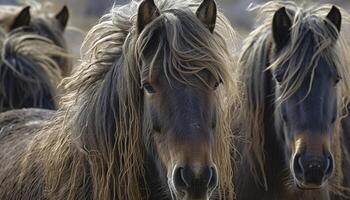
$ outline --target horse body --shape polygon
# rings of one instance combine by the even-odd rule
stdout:
[[[108,14],[89,32],[83,46],[83,63],[64,85],[66,92],[59,104],[63,106],[51,118],[40,123],[40,129],[22,131],[3,142],[22,145],[0,152],[0,162],[7,166],[0,170],[0,199],[19,199],[29,197],[33,199],[66,199],[70,200],[87,199],[95,200],[124,199],[131,200],[150,199],[154,200],[169,199],[189,200],[196,199],[232,199],[233,195],[231,163],[230,116],[225,106],[230,107],[235,91],[230,87],[234,86],[230,71],[234,65],[229,46],[234,33],[226,19],[217,11],[215,2],[211,0],[200,2],[186,1],[158,1],[146,0],[142,2],[134,1],[124,6],[117,6]],[[8,124],[9,128],[2,133],[17,132],[8,122],[0,120],[0,124]],[[28,135],[23,143],[18,142],[23,134]],[[6,163],[12,163],[13,172]],[[20,152],[13,149],[25,147]]]
[[[25,196],[28,199],[43,199],[39,196],[43,192],[39,186],[42,182],[42,176],[40,176],[40,167],[36,167],[37,171],[30,171],[34,176],[31,178],[25,178],[22,180],[20,176],[22,169],[23,160],[13,159],[14,155],[21,157],[25,157],[26,151],[34,140],[36,133],[49,118],[53,115],[52,111],[33,109],[24,109],[17,111],[9,111],[2,114],[0,118],[1,123],[0,125],[1,129],[0,138],[0,145],[3,149],[0,158],[0,160],[8,160],[8,162],[2,162],[0,165],[1,170],[3,174],[1,177],[0,190],[2,193],[1,197],[4,199],[13,199],[14,196],[19,195]],[[22,184],[23,181],[32,183],[27,185]],[[12,188],[12,190],[7,190],[6,187]],[[29,193],[25,191],[32,191]]]
[[[341,144],[340,122],[344,99],[348,99],[348,78],[347,59],[337,60],[346,52],[347,44],[339,38],[336,46],[338,36],[335,26],[340,31],[341,15],[339,9],[326,7],[306,9],[299,8],[294,2],[270,2],[256,8],[262,11],[260,25],[250,36],[246,42],[241,57],[242,71],[241,75],[245,84],[243,92],[246,96],[246,104],[242,106],[243,120],[243,136],[247,141],[241,147],[242,154],[237,165],[238,170],[235,184],[237,193],[237,199],[319,199],[342,198],[347,191],[347,186],[343,179],[346,174],[347,157],[342,155],[344,149]],[[339,76],[345,79],[338,86]],[[316,169],[313,163],[318,163]],[[247,167],[250,172],[246,175]]]

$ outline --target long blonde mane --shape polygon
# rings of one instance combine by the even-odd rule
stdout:
[[[332,190],[337,193],[342,190],[342,174],[341,169],[342,157],[340,120],[344,117],[342,112],[347,110],[346,106],[349,102],[350,92],[350,58],[346,55],[349,51],[349,38],[346,38],[344,34],[349,28],[349,15],[345,10],[341,10],[343,18],[342,27],[339,38],[336,44],[332,41],[331,32],[324,24],[325,17],[330,10],[331,5],[326,5],[309,7],[305,5],[301,7],[294,2],[288,1],[274,1],[261,5],[253,6],[252,10],[257,11],[258,20],[256,29],[251,33],[244,43],[240,61],[241,70],[240,74],[245,84],[243,88],[243,93],[245,97],[245,102],[242,108],[242,113],[243,131],[249,143],[243,153],[246,158],[257,182],[267,189],[267,185],[265,172],[264,137],[264,126],[265,106],[267,104],[273,103],[277,106],[283,101],[289,98],[301,85],[308,71],[314,73],[315,65],[321,57],[334,64],[338,73],[342,79],[338,87],[338,105],[339,115],[336,126],[336,130],[333,150],[336,162],[336,173],[330,185]],[[272,47],[272,19],[275,12],[281,7],[285,7],[290,13],[293,23],[293,27],[291,33],[291,42],[288,48],[274,61],[269,60],[270,50]],[[289,64],[284,80],[285,88],[277,98],[275,102],[266,102],[265,95],[266,86],[264,86],[266,70],[272,69],[285,63],[288,59]],[[318,42],[319,48],[315,53],[312,58],[303,58],[304,54],[307,49],[307,44],[300,43],[306,35],[305,31],[301,31],[306,27],[315,33],[315,41]]]
[[[142,139],[143,93],[141,89],[141,72],[151,71],[152,65],[144,67],[139,65],[141,51],[150,39],[146,34],[136,35],[136,17],[139,1],[134,1],[124,6],[114,6],[111,12],[102,17],[99,23],[90,30],[84,42],[82,49],[82,62],[73,75],[65,80],[64,89],[67,93],[61,100],[61,109],[43,130],[39,132],[23,162],[22,181],[31,170],[33,160],[43,161],[38,165],[43,169],[43,184],[45,195],[48,199],[93,199],[97,200],[118,199],[137,200],[146,199],[143,184],[145,178],[143,166],[145,149]],[[218,167],[219,178],[218,198],[223,199],[233,199],[232,166],[231,159],[232,141],[230,129],[231,115],[228,110],[239,95],[232,76],[235,65],[232,55],[235,34],[225,17],[219,12],[214,34],[209,34],[199,22],[194,13],[202,1],[179,0],[167,1],[156,1],[161,14],[159,18],[147,28],[151,29],[161,24],[168,31],[165,37],[172,38],[173,42],[163,46],[156,47],[158,58],[163,58],[168,76],[179,81],[186,81],[185,77],[191,74],[200,77],[199,72],[203,70],[207,70],[224,83],[217,92],[218,120],[213,158]],[[175,13],[181,13],[186,20],[180,21]],[[192,33],[198,37],[194,39],[187,33]],[[161,57],[167,52],[168,57]],[[191,52],[186,52],[191,47]]]

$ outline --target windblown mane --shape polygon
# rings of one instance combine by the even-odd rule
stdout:
[[[52,40],[54,44],[66,50],[67,52],[68,48],[64,36],[64,32],[61,28],[57,21],[52,19],[55,19],[54,13],[56,5],[49,1],[27,0],[23,0],[21,5],[26,6],[31,6],[31,14],[33,15],[31,25],[34,30],[41,35],[46,37]],[[59,64],[62,72],[62,76],[65,77],[71,74],[72,68],[72,63],[71,56],[65,56],[60,58],[62,59],[56,58],[56,60]]]
[[[0,101],[0,109],[13,109],[15,105],[11,105],[12,100],[18,100],[18,94],[20,87],[26,94],[21,94],[25,100],[28,96],[33,97],[36,105],[31,106],[43,106],[43,95],[54,92],[61,78],[61,68],[51,57],[59,57],[66,56],[65,50],[55,45],[51,40],[32,33],[28,32],[26,27],[21,29],[8,33],[1,30],[0,43],[0,54],[1,52],[0,67],[0,94],[1,97],[9,100],[9,105],[5,105],[5,102]]]
[[[335,68],[342,79],[338,86],[338,106],[340,111],[345,110],[350,98],[350,70],[349,72],[350,61],[349,56],[345,55],[349,52],[349,38],[344,38],[344,29],[348,29],[349,21],[349,15],[342,9],[343,21],[342,30],[336,45],[332,40],[332,31],[324,25],[324,20],[332,5],[315,6],[305,9],[296,5],[294,2],[274,1],[261,5],[255,6],[250,10],[258,10],[258,17],[257,24],[260,24],[249,36],[245,41],[240,59],[241,72],[240,73],[244,83],[243,92],[245,100],[241,113],[243,114],[242,119],[245,139],[249,141],[248,147],[244,150],[243,155],[249,163],[251,172],[254,174],[257,182],[267,188],[267,184],[265,174],[264,135],[264,128],[265,104],[273,103],[277,106],[287,99],[297,91],[308,73],[314,74],[315,65],[321,57],[325,58],[328,62],[334,64]],[[275,12],[283,6],[288,10],[293,22],[293,27],[291,33],[291,42],[284,52],[271,64],[269,58],[272,45],[272,19]],[[284,78],[285,90],[281,92],[274,102],[266,102],[265,85],[267,70],[283,64],[287,59],[290,63]],[[335,193],[341,184],[342,177],[341,168],[341,149],[340,119],[344,117],[343,112],[339,112],[336,127],[335,140],[333,150],[337,165],[335,177],[331,184]],[[305,41],[306,37],[310,37],[305,30],[310,30],[315,33],[313,40],[317,42],[319,47],[317,51],[312,50],[310,46]],[[306,52],[314,52],[313,58],[305,58]],[[310,85],[310,89],[313,83],[311,78]]]
[[[22,177],[24,177],[38,166],[32,164],[33,160],[44,160],[41,164],[45,195],[50,199],[98,199],[102,200],[115,199],[139,200],[145,198],[146,189],[142,186],[145,178],[143,166],[145,147],[142,139],[145,134],[142,129],[143,115],[143,93],[140,88],[142,75],[151,71],[153,62],[148,66],[140,66],[141,52],[150,41],[150,35],[136,33],[136,17],[139,2],[134,1],[124,6],[115,6],[110,12],[101,18],[100,22],[88,33],[82,48],[82,63],[73,75],[65,80],[67,82],[64,88],[67,92],[61,102],[62,108],[46,128],[39,133],[23,163]],[[186,76],[190,74],[195,75],[200,79],[200,70],[207,70],[215,77],[224,83],[217,92],[218,115],[218,123],[215,137],[214,160],[218,167],[219,177],[219,190],[218,194],[220,199],[233,199],[233,189],[232,180],[230,118],[227,112],[237,94],[234,87],[235,82],[231,76],[235,65],[229,48],[234,46],[234,32],[226,19],[219,12],[214,35],[209,33],[192,12],[199,7],[201,1],[179,0],[168,1],[156,1],[157,6],[161,12],[160,16],[145,29],[150,33],[162,26],[165,31],[162,36],[165,40],[155,47],[156,53],[153,59],[162,59],[167,78],[172,77],[179,81],[187,81]]]

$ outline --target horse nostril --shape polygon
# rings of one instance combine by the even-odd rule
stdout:
[[[187,166],[176,168],[173,175],[173,178],[175,189],[181,192],[183,192],[192,197],[196,199],[204,196],[209,192],[213,191],[216,187],[218,183],[218,178],[217,171],[215,166],[211,167],[207,166],[191,166],[193,167]]]
[[[301,155],[299,154],[297,154],[294,159],[294,163],[293,166],[295,175],[298,177],[302,176],[304,172],[304,170],[302,162]]]
[[[186,190],[190,185],[189,181],[187,179],[186,181],[185,172],[185,168],[183,167],[179,167],[175,169],[173,177],[174,181],[174,184],[177,189],[182,190]]]
[[[294,174],[293,174],[297,184],[299,188],[316,189],[322,187],[323,185],[328,179],[331,175],[334,169],[334,164],[332,154],[327,152],[322,153],[318,153],[312,152],[312,155],[309,151],[304,153],[298,153],[294,156],[293,163],[293,170]]]
[[[209,179],[208,186],[209,189],[213,189],[217,186],[218,182],[218,180],[217,171],[215,167],[210,167],[210,175]]]

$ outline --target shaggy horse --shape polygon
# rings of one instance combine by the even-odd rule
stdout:
[[[61,10],[55,14],[49,13],[47,10],[49,9],[48,5],[35,3],[31,2],[33,3],[25,6],[26,7],[21,6],[3,5],[0,6],[1,13],[0,14],[0,25],[5,32],[9,32],[17,28],[25,26],[31,26],[34,32],[53,41],[57,45],[61,47],[66,49],[66,43],[63,34],[68,22],[69,16],[69,11],[67,7],[63,6]]]
[[[240,59],[241,69],[240,75],[244,84],[242,93],[246,96],[241,107],[242,117],[242,138],[246,141],[240,146],[241,154],[237,163],[237,174],[235,183],[238,200],[255,199],[269,200],[278,199],[317,199],[342,198],[348,190],[345,185],[343,175],[350,169],[344,167],[348,159],[342,154],[348,150],[342,144],[341,120],[350,97],[349,45],[342,36],[341,32],[342,22],[347,22],[348,16],[345,11],[341,12],[337,7],[327,5],[316,8],[302,9],[293,2],[281,2],[277,1],[258,6],[254,9],[259,10],[259,26],[253,31],[245,42]]]
[[[45,10],[50,8],[45,4],[33,4],[35,5],[30,5],[33,11],[26,17],[31,19],[29,25],[33,30],[33,32],[38,34],[43,37],[50,39],[56,45],[66,50],[68,49],[66,42],[64,38],[64,32],[66,28],[68,22],[69,16],[69,11],[67,6],[63,6],[61,10],[55,14],[50,13]],[[62,71],[62,76],[64,77],[70,75],[72,68],[71,61],[68,56],[57,56],[59,57],[54,57],[54,59],[60,67]]]
[[[56,88],[62,77],[68,74],[71,68],[65,49],[65,43],[63,37],[64,21],[62,15],[67,16],[67,8],[63,8],[55,18],[46,18],[37,16],[31,20],[31,16],[29,12],[29,7],[24,7],[14,19],[10,29],[1,31],[0,43],[1,47],[0,72],[0,80],[1,84],[0,91],[0,112],[12,109],[35,107],[50,109],[56,109],[55,97],[57,92]]]
[[[217,9],[214,0],[205,0],[201,2],[187,0],[161,1],[146,0],[142,2],[134,1],[124,6],[115,6],[88,34],[83,46],[82,63],[67,80],[64,85],[65,94],[61,100],[61,108],[51,118],[30,120],[30,115],[39,115],[37,111],[29,110],[32,114],[22,111],[11,111],[2,115],[9,120],[1,121],[1,145],[10,144],[5,148],[0,148],[0,199],[29,199],[108,200],[173,199],[184,200],[233,199],[231,151],[230,116],[228,110],[236,96],[235,87],[231,71],[234,67],[231,49],[233,43],[234,33],[229,23]],[[25,115],[25,117],[13,119],[12,115]]]

